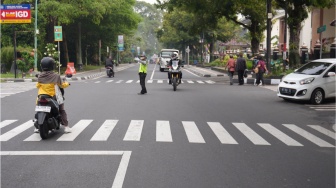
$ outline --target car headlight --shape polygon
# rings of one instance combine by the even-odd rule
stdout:
[[[313,82],[314,80],[313,76],[312,78],[307,78],[299,81],[300,85],[309,84]]]

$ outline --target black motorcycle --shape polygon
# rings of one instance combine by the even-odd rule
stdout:
[[[181,75],[180,72],[181,74],[180,66],[178,64],[179,61],[177,60],[173,60],[172,63],[172,65],[170,69],[169,69],[171,76],[171,81],[173,88],[174,91],[176,91],[177,87],[179,84],[181,80],[180,75]]]
[[[107,66],[106,68],[106,72],[108,77],[114,77],[114,73],[113,66]]]
[[[52,96],[43,94],[38,96],[37,103],[35,110],[36,111],[35,118],[36,119],[34,124],[35,128],[39,129],[39,132],[42,139],[47,139],[49,135],[49,131],[58,130],[60,127],[60,122],[59,105],[58,103]]]

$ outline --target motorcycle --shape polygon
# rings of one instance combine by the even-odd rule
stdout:
[[[35,115],[35,119],[36,119],[34,123],[35,128],[39,129],[39,132],[42,139],[47,139],[49,135],[49,131],[58,130],[59,130],[61,121],[59,111],[59,104],[52,96],[43,94],[38,96],[37,102],[37,106],[35,108],[36,113]]]
[[[114,77],[114,73],[113,66],[107,66],[106,69],[107,76],[112,77]]]
[[[35,128],[39,130],[40,135],[42,139],[47,139],[49,136],[49,131],[59,130],[60,129],[61,117],[59,111],[59,104],[63,103],[64,101],[61,89],[58,85],[55,85],[56,94],[56,98],[46,94],[42,94],[38,96],[37,100],[37,104],[35,108],[36,113],[35,116],[34,124]],[[68,78],[72,77],[72,75],[67,75],[66,77]],[[38,77],[38,75],[35,76]]]
[[[180,82],[181,81],[180,74],[181,72],[179,64],[178,66],[179,61],[177,60],[173,60],[172,63],[172,65],[169,70],[171,75],[171,81],[173,88],[174,91],[176,91],[176,89]],[[182,66],[183,68],[183,65]]]

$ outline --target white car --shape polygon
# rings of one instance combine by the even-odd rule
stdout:
[[[336,96],[335,90],[336,78],[335,74],[336,70],[336,58],[332,59],[323,59],[315,60],[302,66],[294,72],[287,75],[282,78],[277,90],[277,96],[282,98],[286,100],[305,100],[309,101],[313,104],[320,104],[327,98],[335,98]]]

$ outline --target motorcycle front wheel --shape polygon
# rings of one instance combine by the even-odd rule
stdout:
[[[172,83],[174,91],[176,91],[177,85],[177,78],[175,77],[172,79]]]
[[[47,121],[44,121],[42,125],[39,125],[39,129],[40,135],[42,139],[47,139],[48,137],[49,129]]]

